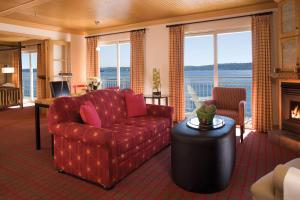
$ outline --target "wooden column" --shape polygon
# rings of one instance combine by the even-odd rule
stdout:
[[[20,107],[23,108],[23,90],[22,75],[22,47],[21,42],[18,42],[18,48],[17,52],[18,50],[19,60],[19,82],[20,98]]]

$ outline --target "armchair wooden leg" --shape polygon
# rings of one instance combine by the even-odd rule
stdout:
[[[243,142],[243,136],[245,131],[245,127],[246,126],[242,125],[240,127],[240,140],[242,144]]]

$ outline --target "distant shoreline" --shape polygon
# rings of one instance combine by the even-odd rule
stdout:
[[[252,70],[252,63],[228,63],[224,64],[219,64],[218,67],[219,70]],[[214,65],[207,65],[203,66],[184,66],[184,71],[202,71],[213,70]],[[105,72],[116,71],[116,67],[103,67],[99,70],[102,72]],[[120,67],[121,71],[130,71],[130,67]]]

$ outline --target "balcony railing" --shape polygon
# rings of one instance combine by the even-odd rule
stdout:
[[[214,78],[212,77],[204,77],[200,76],[202,77],[185,77],[185,107],[186,113],[189,113],[195,110],[196,106],[194,101],[193,98],[194,93],[198,96],[200,100],[203,99],[210,99],[211,97],[211,93],[212,89],[214,86]],[[241,77],[219,77],[218,80],[219,84],[217,85],[224,87],[238,87],[245,88],[246,90],[246,115],[247,117],[251,117],[251,99],[252,81],[252,77],[248,76],[245,76]]]
[[[117,80],[105,79],[107,80],[103,79],[105,80],[102,80],[102,88],[116,87],[117,85]],[[120,87],[121,89],[130,88],[130,80],[128,79],[121,79],[120,82]]]

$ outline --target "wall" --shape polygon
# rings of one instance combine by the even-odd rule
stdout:
[[[278,46],[279,41],[278,38],[278,31],[277,33],[278,27],[277,19],[278,15],[278,12],[276,11],[277,12],[273,12],[273,23],[271,31],[272,32],[272,36],[271,41],[272,39],[271,48],[271,52],[272,60],[271,64],[272,68],[271,71],[273,72],[276,67],[277,69],[279,65]],[[273,110],[272,108],[273,114],[273,124],[274,126],[278,126],[279,124],[279,103],[278,99],[279,95],[278,84],[278,80],[276,80],[272,79],[272,104]]]
[[[2,73],[1,69],[5,64],[10,65],[11,65],[11,55],[9,51],[0,51],[0,85],[4,84],[5,82],[5,74]],[[12,75],[10,74],[8,74],[8,82],[11,82]]]
[[[85,83],[86,81],[86,41],[83,35],[74,35],[72,34],[70,38],[70,58],[71,56],[70,62],[73,75],[72,80],[72,85],[81,84]]]
[[[86,82],[86,46],[85,39],[83,35],[78,35],[47,30],[36,28],[27,27],[2,23],[0,23],[0,31],[4,31],[4,32],[13,34],[26,36],[30,38],[39,40],[44,39],[58,40],[69,41],[70,43],[70,60],[71,70],[73,74],[72,80],[72,84],[81,84]]]

